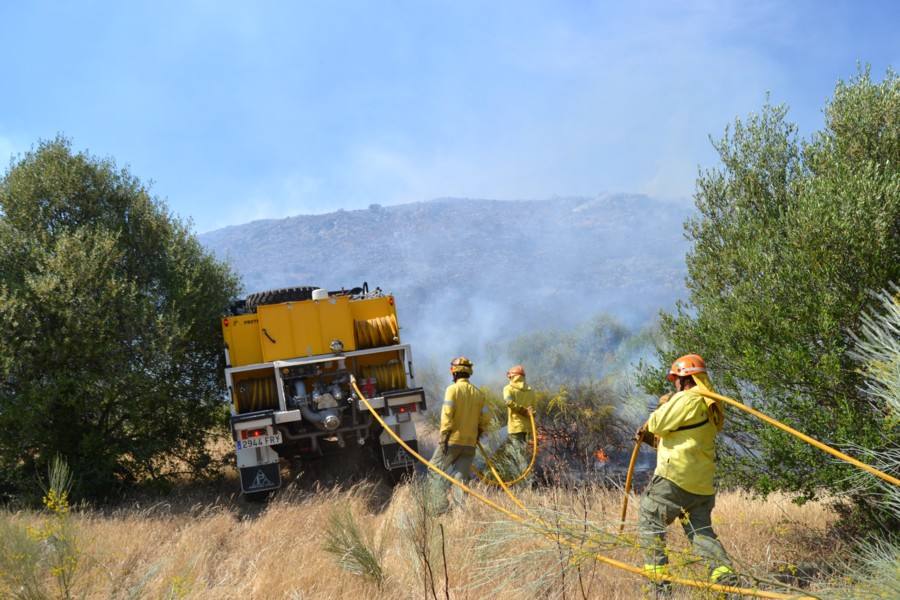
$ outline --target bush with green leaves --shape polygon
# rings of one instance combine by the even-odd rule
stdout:
[[[884,418],[883,400],[865,393],[858,361],[848,352],[865,310],[873,304],[870,292],[900,281],[900,78],[891,70],[879,83],[866,70],[838,85],[824,112],[825,126],[808,139],[800,139],[784,107],[768,105],[745,121],[737,121],[715,145],[722,164],[699,174],[695,196],[698,215],[686,222],[686,235],[693,245],[687,257],[689,301],[661,319],[666,342],[662,345],[657,366],[645,369],[642,380],[647,391],[659,394],[664,386],[663,374],[674,357],[693,351],[704,356],[721,390],[833,446],[844,448],[896,449],[900,441],[896,420]],[[827,458],[808,445],[736,411],[729,411],[731,440],[719,471],[727,482],[742,484],[762,493],[786,489],[801,499],[814,497],[822,489],[846,494],[861,515],[881,515],[875,522],[900,527],[897,515],[885,515],[882,506],[850,485],[851,466]]]
[[[217,319],[239,287],[231,271],[204,251],[186,224],[174,217],[140,180],[110,160],[73,152],[69,140],[58,138],[41,144],[14,162],[0,181],[0,358],[0,448],[0,481],[8,493],[22,492],[55,454],[64,457],[77,475],[76,493],[105,497],[120,486],[146,478],[161,479],[177,470],[197,472],[209,464],[207,435],[222,424],[221,336]]]

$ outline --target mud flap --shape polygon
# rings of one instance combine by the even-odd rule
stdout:
[[[247,494],[262,492],[278,489],[281,485],[281,481],[279,463],[273,463],[241,468],[240,471],[242,491]]]
[[[386,470],[403,469],[407,469],[415,465],[416,459],[411,455],[397,443],[386,444],[381,446],[384,464]],[[418,452],[418,445],[416,440],[404,440],[409,447]]]

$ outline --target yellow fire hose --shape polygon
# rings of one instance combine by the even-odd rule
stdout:
[[[756,417],[773,426],[786,432],[811,445],[835,457],[872,474],[896,486],[900,486],[900,479],[896,478],[814,439],[738,401],[714,392],[693,388],[691,389],[704,396],[727,403]]]
[[[487,477],[480,471],[473,466],[473,471],[480,480],[484,483],[492,485],[501,485],[512,486],[524,480],[531,472],[535,464],[538,453],[538,444],[536,424],[533,413],[529,412],[530,421],[532,436],[532,455],[529,463],[525,470],[518,476],[514,479],[510,481],[499,483],[494,480]],[[477,442],[477,447],[484,457],[487,465],[494,471],[489,455],[483,447],[480,442]]]
[[[484,504],[514,521],[546,537],[552,536],[524,517],[505,508],[474,490],[461,481],[448,474],[437,466],[432,464],[413,449],[391,428],[375,410],[357,385],[355,377],[351,375],[351,385],[372,416],[383,428],[403,449],[433,472]],[[800,597],[748,588],[735,587],[722,585],[670,575],[649,575],[640,568],[596,553],[594,557],[597,561],[651,580],[665,580],[677,584],[713,591],[780,600],[789,600],[795,598],[799,600],[816,600],[809,596]],[[553,541],[560,542],[577,549],[577,545],[567,540],[560,540],[553,536]],[[509,496],[513,497],[500,478],[500,485]],[[524,504],[515,499],[517,506],[524,509]]]
[[[631,490],[633,474],[642,442],[641,437],[637,435],[634,448],[631,455],[626,476],[621,516],[621,521],[619,529],[619,533],[621,534],[624,528],[627,513],[628,499]]]

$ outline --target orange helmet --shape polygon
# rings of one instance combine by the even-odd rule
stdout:
[[[462,374],[471,375],[473,372],[473,364],[467,357],[461,356],[452,360],[450,370],[451,374]]]
[[[512,367],[507,371],[507,377],[516,376],[516,375],[524,377],[526,375],[524,367],[521,365],[516,365]]]
[[[679,377],[684,377],[698,373],[706,373],[706,369],[705,362],[702,357],[696,354],[688,354],[677,359],[672,365],[666,377],[667,381],[673,381]]]

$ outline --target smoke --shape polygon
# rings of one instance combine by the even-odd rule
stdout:
[[[486,379],[501,378],[517,354],[509,351],[510,343],[544,331],[562,338],[602,314],[609,315],[629,332],[637,332],[685,295],[682,226],[685,215],[680,206],[638,195],[619,194],[585,198],[557,198],[540,201],[506,201],[449,199],[395,206],[255,222],[203,234],[200,240],[219,257],[228,260],[241,276],[247,292],[311,284],[332,289],[355,287],[365,281],[395,295],[403,342],[411,343],[417,365],[434,364],[443,372],[453,356],[464,355],[475,361],[477,375]]]

